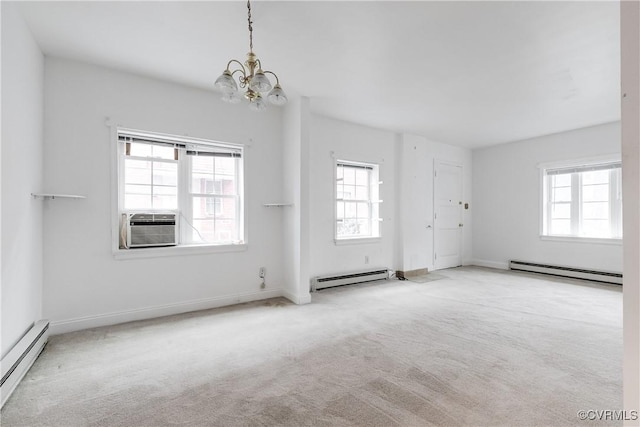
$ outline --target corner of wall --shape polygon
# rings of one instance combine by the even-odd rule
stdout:
[[[283,249],[285,269],[285,286],[284,295],[296,304],[302,304],[310,302],[309,286],[309,268],[310,246],[309,219],[309,173],[310,115],[310,100],[306,97],[292,97],[291,102],[287,107],[283,116],[284,158],[285,173],[283,175],[284,181],[285,197],[289,198],[293,205],[286,213],[284,217],[285,236]]]
[[[0,263],[2,267],[1,287],[2,299],[2,355],[6,354],[42,315],[43,249],[43,202],[30,197],[30,193],[43,191],[43,123],[44,101],[44,57],[16,5],[3,1],[1,14],[2,48],[2,149],[1,180],[2,186],[1,225],[2,243]],[[12,262],[6,262],[9,255]]]

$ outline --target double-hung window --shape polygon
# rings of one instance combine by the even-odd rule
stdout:
[[[612,161],[571,166],[543,168],[543,215],[542,236],[552,236],[615,239],[622,239],[622,232],[621,163],[617,161]]]
[[[185,207],[185,211],[191,220],[187,241],[211,243],[231,243],[240,241],[240,224],[241,202],[239,190],[239,184],[240,156],[237,152],[205,150],[186,150],[189,181],[188,200]]]
[[[379,217],[379,194],[378,165],[338,160],[336,164],[336,217],[335,236],[336,240],[341,240],[365,238],[374,238],[380,236]]]
[[[124,130],[118,130],[119,160],[118,206],[121,230],[126,230],[128,218],[135,213],[166,213],[175,214],[178,240],[177,245],[209,245],[240,244],[244,242],[243,181],[243,151],[241,146],[210,141]],[[124,240],[120,241],[121,248]]]

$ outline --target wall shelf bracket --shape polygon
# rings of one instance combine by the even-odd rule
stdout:
[[[291,203],[286,203],[282,202],[284,203],[266,203],[262,205],[265,207],[291,207],[294,205]]]
[[[63,194],[43,193],[31,193],[31,196],[35,199],[49,200],[53,200],[58,198],[75,199],[86,199],[86,196],[78,195]]]

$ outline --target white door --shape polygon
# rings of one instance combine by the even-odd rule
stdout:
[[[461,248],[462,236],[462,166],[441,162],[436,160],[434,166],[434,266],[436,270],[441,269],[460,266],[462,262]]]

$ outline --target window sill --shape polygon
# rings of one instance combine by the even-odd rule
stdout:
[[[147,258],[168,257],[190,255],[199,255],[213,253],[238,252],[247,251],[247,244],[239,244],[235,245],[189,245],[164,247],[129,249],[120,249],[112,251],[114,258],[118,260]]]
[[[338,239],[334,239],[335,245],[343,245],[362,244],[366,244],[377,243],[381,242],[381,237],[366,237],[364,238],[352,238]]]
[[[541,235],[540,239],[544,241],[551,241],[564,242],[594,244],[619,245],[618,246],[622,245],[623,241],[622,239],[610,238],[592,238],[588,237],[566,236],[555,236]]]

